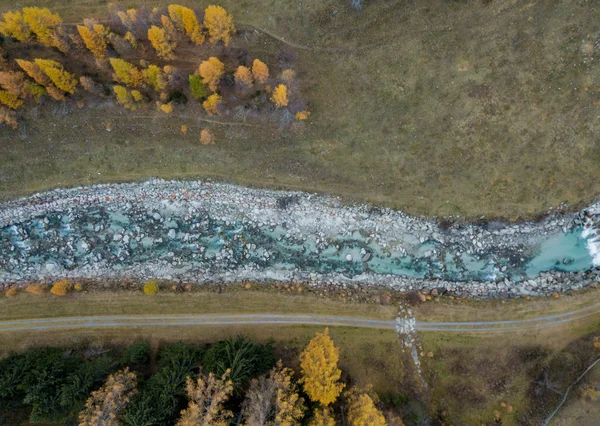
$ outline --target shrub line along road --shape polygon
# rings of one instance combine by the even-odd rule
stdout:
[[[42,318],[0,321],[0,332],[48,330],[86,328],[159,326],[243,325],[259,325],[263,324],[339,326],[394,330],[408,319],[382,320],[336,316],[281,314],[250,314],[230,315],[200,314],[198,315],[130,315]],[[600,314],[600,302],[587,307],[558,314],[518,320],[458,322],[438,322],[416,321],[416,331],[472,332],[505,331],[546,327],[570,322]]]

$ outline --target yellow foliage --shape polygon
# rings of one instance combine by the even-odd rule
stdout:
[[[23,104],[23,100],[19,99],[20,98],[16,95],[11,93],[5,90],[0,90],[0,103],[1,103],[7,106],[12,109],[16,109],[17,108]]]
[[[118,85],[114,85],[113,88],[117,98],[117,102],[122,105],[127,109],[134,111],[138,108],[134,103],[134,100],[131,92],[130,92],[123,86]]]
[[[210,57],[207,61],[203,61],[200,65],[199,70],[199,74],[202,78],[202,82],[208,86],[211,91],[216,91],[221,78],[224,73],[224,65],[218,58],[214,57]]]
[[[107,37],[109,32],[107,28],[100,24],[94,24],[92,29],[86,26],[78,25],[77,29],[86,47],[95,56],[99,58],[103,58],[106,56],[107,44]]]
[[[50,291],[52,294],[59,296],[64,296],[71,290],[72,286],[70,282],[66,279],[62,279],[58,281],[52,286],[52,287]]]
[[[75,282],[74,289],[76,291],[82,291],[83,289],[83,285],[81,283],[77,282],[76,284]]]
[[[302,375],[300,382],[302,383],[305,391],[311,400],[319,403],[324,406],[327,406],[335,401],[343,389],[345,384],[339,382],[341,375],[341,371],[337,366],[339,358],[339,350],[334,345],[333,341],[328,334],[328,329],[325,329],[324,333],[317,333],[300,355],[300,364]]]
[[[211,5],[206,8],[204,19],[204,26],[208,29],[210,43],[214,44],[221,39],[226,46],[230,43],[231,36],[235,31],[235,29],[232,16],[228,14],[223,7]]]
[[[305,110],[306,111],[301,111],[296,113],[295,116],[297,120],[302,121],[308,119],[309,115],[311,114],[310,112]]]
[[[162,15],[161,16],[161,23],[168,37],[173,40],[173,41],[177,39],[177,30],[173,22],[168,16]]]
[[[234,76],[236,83],[240,84],[240,85],[249,87],[252,86],[253,82],[253,77],[252,73],[249,68],[248,68],[244,66],[239,66],[234,74]]]
[[[133,48],[137,48],[137,40],[134,34],[130,31],[129,31],[125,34],[124,39],[130,43]]]
[[[200,143],[203,145],[214,145],[215,141],[215,139],[214,135],[210,130],[206,129],[202,129],[200,135]]]
[[[209,373],[208,377],[201,375],[195,383],[189,376],[186,380],[186,391],[190,400],[187,408],[181,412],[181,417],[176,425],[179,426],[226,426],[230,423],[227,419],[233,417],[233,413],[222,406],[227,401],[233,390],[233,385],[229,378],[230,370],[227,370],[219,380],[213,373]]]
[[[64,70],[63,66],[59,63],[55,61],[39,59],[35,59],[35,63],[49,78],[56,87],[64,92],[73,94],[78,81],[74,75]]]
[[[156,26],[152,26],[148,31],[148,38],[151,43],[153,47],[156,51],[158,56],[165,59],[174,59],[175,57],[173,51],[176,47],[176,43],[171,40],[171,36],[163,29]]]
[[[8,297],[13,297],[17,295],[18,291],[16,287],[13,287],[5,291],[5,296]]]
[[[146,282],[143,289],[145,294],[149,295],[153,295],[159,291],[159,289],[158,285],[156,281],[150,281]]]
[[[289,84],[293,82],[295,78],[295,71],[291,69],[287,69],[281,72],[281,80],[284,82]]]
[[[252,68],[252,72],[256,80],[264,84],[267,80],[269,75],[269,71],[267,65],[261,61],[257,59],[256,58],[253,62]]]
[[[22,42],[31,40],[32,36],[31,31],[29,27],[25,21],[22,13],[19,11],[12,12],[11,11],[3,13],[4,22],[0,22],[0,32],[4,35],[9,37],[13,37]]]
[[[16,59],[17,64],[32,78],[39,84],[45,86],[49,85],[50,81],[47,75],[43,73],[39,66],[33,62],[27,61],[20,59]]]
[[[110,62],[113,69],[117,78],[118,79],[127,85],[133,87],[142,87],[147,83],[147,79],[145,73],[132,64],[125,61],[119,58],[110,58]]]
[[[25,291],[28,293],[35,295],[42,295],[44,292],[44,288],[42,285],[38,284],[30,284],[30,285],[26,287]]]
[[[205,110],[209,115],[213,115],[217,112],[218,108],[221,103],[221,96],[215,93],[211,95],[204,101],[202,105]]]
[[[62,20],[58,14],[53,14],[48,8],[26,7],[23,10],[23,17],[24,21],[29,27],[31,31],[35,34],[38,41],[42,44],[51,47],[59,47],[59,42],[57,39],[56,27],[62,23]]]
[[[307,426],[336,426],[335,418],[334,418],[330,408],[326,407],[324,408],[320,408],[314,411],[313,416]]]
[[[165,113],[168,114],[172,112],[174,108],[173,102],[168,102],[170,103],[161,104],[160,106],[160,110]]]
[[[143,95],[140,91],[136,90],[132,90],[130,93],[134,101],[139,102],[140,102],[144,99]]]
[[[347,392],[348,404],[348,410],[347,414],[348,426],[386,426],[387,423],[383,415],[375,405],[371,397],[364,391],[359,391],[354,390]]]
[[[278,108],[287,106],[288,104],[287,91],[287,87],[283,84],[279,84],[274,90],[272,95],[271,100]]]
[[[135,24],[137,20],[137,10],[132,8],[126,11],[127,12],[119,11],[117,13],[123,25],[131,32],[131,31],[135,31]]]
[[[144,71],[146,78],[149,82],[152,87],[158,92],[164,91],[168,85],[168,74],[172,71],[170,66],[165,66],[164,71],[159,67],[155,65],[149,65],[147,69]]]
[[[185,133],[186,135],[189,129],[189,126],[188,126],[184,124],[182,124],[180,129],[181,133],[185,135]]]
[[[195,13],[193,10],[183,6],[173,4],[168,6],[169,17],[177,28],[180,31],[188,35],[193,42],[198,45],[202,44],[204,42],[205,38]]]

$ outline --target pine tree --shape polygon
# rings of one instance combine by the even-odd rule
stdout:
[[[215,93],[211,95],[202,103],[203,107],[208,114],[212,116],[213,115],[217,113],[219,105],[221,104],[221,96]]]
[[[115,72],[116,78],[121,81],[125,84],[131,87],[135,88],[142,87],[147,83],[147,79],[145,73],[139,69],[134,65],[123,60],[119,58],[110,58],[109,60],[112,67]]]
[[[222,40],[225,45],[228,46],[232,35],[235,31],[235,29],[232,16],[228,14],[223,7],[211,5],[206,8],[204,19],[204,25],[207,29],[209,34],[209,40],[211,44],[217,43],[218,41]]]
[[[79,426],[120,426],[119,415],[128,404],[135,393],[137,381],[135,373],[131,372],[126,368],[110,376],[99,390],[92,392],[90,397],[87,401],[84,409],[79,415]]]
[[[239,66],[234,74],[235,82],[239,85],[243,87],[251,87],[253,83],[253,77],[252,73],[249,68],[243,66]]]
[[[279,84],[275,89],[272,94],[271,101],[279,108],[287,106],[289,102],[287,96],[287,87],[283,84]]]
[[[186,383],[186,390],[190,401],[187,409],[182,411],[180,420],[177,422],[177,426],[228,426],[228,419],[234,415],[222,406],[229,398],[233,390],[233,385],[229,378],[229,370],[227,370],[220,379],[216,378],[212,372],[206,377],[201,374],[195,383],[188,377]]]
[[[86,47],[95,56],[99,58],[103,58],[106,56],[107,48],[107,40],[109,33],[108,28],[100,24],[93,24],[91,30],[88,26],[78,25],[77,29]]]
[[[218,58],[214,57],[210,57],[207,61],[203,61],[200,65],[199,70],[199,75],[203,78],[202,82],[208,86],[211,91],[216,91],[221,78],[224,73],[224,65]]]
[[[353,389],[345,393],[348,401],[348,412],[347,414],[348,426],[386,426],[387,423],[383,415],[375,405],[373,400],[367,393],[368,389],[360,391]]]
[[[22,42],[30,41],[32,38],[32,33],[27,23],[25,22],[23,14],[19,11],[9,11],[4,13],[3,14],[4,22],[0,22],[0,33],[8,37],[12,37]]]
[[[67,93],[73,94],[78,81],[77,80],[74,75],[66,71],[61,64],[55,61],[39,59],[35,59],[35,63],[49,78],[55,87]]]
[[[257,379],[253,379],[247,392],[242,415],[246,426],[292,426],[299,425],[303,416],[304,407],[303,400],[298,394],[296,386],[292,381],[293,371],[288,368],[283,368],[281,360],[268,374]]]
[[[14,110],[21,106],[23,104],[23,100],[19,99],[19,97],[12,93],[6,90],[0,90],[0,103],[4,104],[5,105]]]
[[[204,42],[205,38],[195,13],[193,10],[183,6],[177,5],[169,5],[168,8],[169,16],[171,20],[177,28],[180,31],[188,36],[195,44],[200,45]]]
[[[303,385],[305,391],[311,400],[327,406],[334,402],[344,388],[344,384],[339,382],[341,375],[341,371],[337,366],[339,358],[339,350],[335,346],[328,334],[328,329],[325,329],[324,333],[316,333],[316,335],[309,343],[300,356],[300,365],[302,374],[302,378],[300,381]]]
[[[175,57],[173,52],[176,46],[175,42],[171,40],[171,38],[164,29],[156,26],[152,26],[148,31],[148,38],[151,43],[153,47],[156,51],[158,56],[164,59],[174,59]]]
[[[41,44],[51,47],[59,47],[59,43],[57,39],[57,28],[62,22],[62,20],[58,14],[53,14],[48,8],[26,7],[23,10],[23,18],[25,22]]]
[[[267,81],[269,75],[269,71],[267,65],[258,59],[254,59],[252,67],[252,72],[255,79],[256,80],[263,84]]]

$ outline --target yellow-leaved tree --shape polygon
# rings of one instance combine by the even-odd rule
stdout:
[[[287,106],[289,102],[287,96],[287,88],[288,87],[283,84],[279,84],[274,90],[271,99],[272,102],[279,108]]]
[[[200,45],[206,40],[195,13],[192,9],[182,6],[173,4],[168,6],[169,17],[179,31],[187,35],[195,44]]]
[[[99,390],[92,392],[90,397],[86,402],[85,407],[79,415],[79,426],[120,426],[119,416],[130,401],[132,397],[136,392],[137,379],[135,373],[131,372],[127,368],[109,376],[105,383]]]
[[[226,46],[229,45],[231,37],[235,33],[235,28],[232,16],[228,14],[224,8],[220,6],[210,5],[205,9],[204,24],[208,31],[210,43],[214,44],[221,40]]]
[[[345,393],[348,405],[347,420],[349,426],[387,426],[387,423],[382,413],[375,405],[374,401],[367,392],[371,389],[360,390],[353,389]]]
[[[46,86],[51,83],[48,76],[42,72],[38,65],[33,62],[20,59],[16,59],[17,64],[26,72],[28,76],[34,79],[37,83],[41,85]]]
[[[20,98],[16,95],[6,90],[0,90],[0,103],[1,103],[7,106],[12,109],[16,109],[22,105],[23,104],[23,100],[19,99]]]
[[[165,29],[155,26],[151,26],[148,31],[148,38],[156,52],[158,56],[164,59],[174,59],[175,57],[173,52],[177,44],[172,40],[170,36]]]
[[[78,81],[74,75],[65,70],[61,64],[55,61],[40,59],[35,59],[34,62],[49,78],[56,88],[67,93],[73,94]]]
[[[144,86],[147,82],[147,79],[145,73],[134,65],[126,61],[119,58],[110,58],[110,63],[112,67],[115,72],[116,78],[121,81],[125,84],[131,87],[135,88]]]
[[[139,91],[135,90],[129,91],[126,87],[118,85],[114,85],[113,89],[117,98],[117,102],[122,105],[127,109],[134,111],[137,109],[139,103],[143,101],[143,96]]]
[[[288,368],[283,368],[281,359],[277,364],[268,374],[257,379],[253,379],[247,392],[242,414],[246,426],[294,426],[300,424],[304,414],[304,401],[299,395],[296,386],[292,381],[293,371]]]
[[[254,59],[252,67],[252,72],[255,79],[256,80],[264,84],[267,80],[269,75],[269,71],[267,65],[258,59]]]
[[[307,426],[335,426],[336,424],[335,419],[329,407],[321,408],[314,411],[313,416]]]
[[[228,369],[219,380],[212,372],[207,377],[201,374],[195,383],[188,377],[186,381],[186,391],[190,400],[188,408],[181,412],[181,417],[176,425],[179,426],[226,426],[230,423],[227,419],[232,417],[233,413],[223,407],[224,403],[228,400],[233,390],[233,385],[229,377],[230,372]]]
[[[238,66],[234,75],[235,82],[239,85],[243,87],[251,87],[253,83],[253,77],[252,73],[248,67],[242,66]]]
[[[149,82],[152,87],[158,92],[164,91],[168,87],[168,82],[167,73],[162,69],[159,66],[151,64],[144,71],[146,78]]]
[[[128,32],[135,32],[136,28],[136,24],[138,16],[137,10],[132,8],[126,11],[127,12],[121,11],[117,11],[118,16],[122,24],[127,28]]]
[[[202,82],[213,92],[217,90],[218,84],[220,80],[224,73],[224,65],[218,58],[214,57],[210,57],[207,61],[203,61],[200,65],[198,70],[199,74],[202,78]]]
[[[312,401],[317,402],[324,406],[328,406],[337,399],[345,385],[339,381],[341,375],[341,371],[338,367],[339,351],[335,346],[333,341],[328,334],[327,327],[323,333],[317,333],[300,355],[300,364],[302,376],[300,381],[303,385],[304,390]]]
[[[3,13],[4,22],[0,22],[0,33],[8,37],[12,37],[22,42],[25,42],[31,40],[32,36],[31,30],[26,22],[25,22],[23,14],[19,11],[10,11]]]
[[[51,47],[59,47],[60,44],[57,35],[58,28],[62,22],[62,20],[58,14],[53,14],[48,8],[26,7],[23,10],[23,17],[24,21],[35,35],[38,41],[42,44]]]
[[[104,58],[107,52],[108,38],[110,32],[108,28],[101,24],[92,23],[88,26],[84,25],[78,25],[77,29],[87,49],[95,56],[99,58]]]
[[[206,112],[211,116],[217,113],[219,105],[221,104],[222,100],[221,101],[221,96],[215,93],[211,95],[203,102],[203,104],[202,105]]]

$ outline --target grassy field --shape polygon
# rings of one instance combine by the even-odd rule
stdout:
[[[19,132],[0,129],[0,197],[5,199],[59,186],[145,179],[150,176],[184,178],[208,177],[254,186],[298,189],[336,194],[350,200],[391,206],[415,214],[502,217],[510,219],[529,217],[564,202],[577,205],[598,194],[600,149],[594,136],[599,129],[600,76],[597,58],[600,21],[592,3],[569,0],[558,3],[541,1],[466,2],[410,1],[367,2],[360,12],[349,8],[349,1],[229,1],[217,2],[227,8],[248,38],[234,41],[257,56],[275,57],[281,50],[292,51],[312,115],[303,128],[282,132],[276,125],[244,126],[203,122],[194,109],[170,118],[151,111],[133,114],[109,106],[68,110],[42,106]],[[77,22],[88,16],[106,17],[106,1],[39,0],[35,4],[54,8],[68,22]],[[217,136],[216,146],[201,146],[197,140],[202,127],[210,127]],[[311,49],[292,48],[261,32],[252,31],[250,25]],[[0,0],[0,7],[6,11],[32,2]],[[124,6],[160,5],[166,2],[131,0]],[[203,7],[209,4],[181,0],[180,4]],[[191,126],[186,136],[178,132],[182,123]],[[321,47],[341,49],[337,52],[323,51]]]

